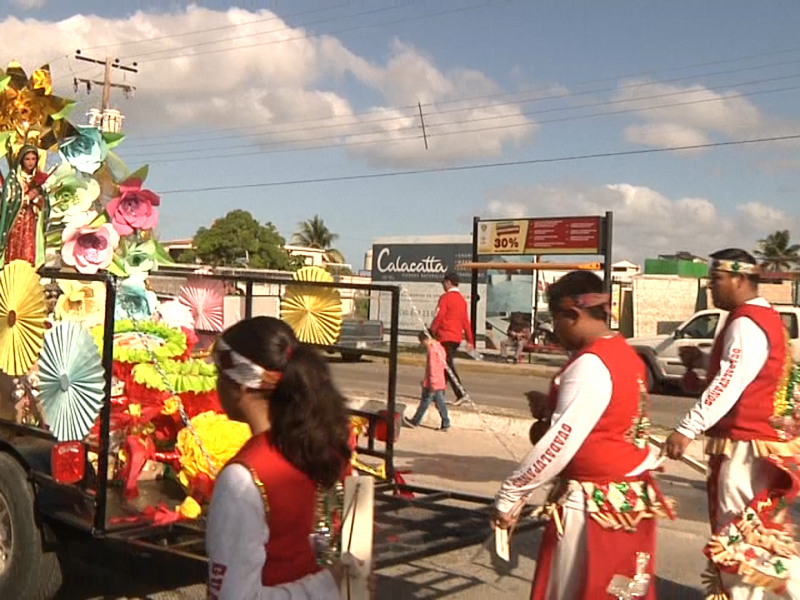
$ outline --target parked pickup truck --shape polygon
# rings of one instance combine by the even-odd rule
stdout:
[[[667,384],[679,384],[686,371],[679,357],[680,348],[687,346],[695,346],[706,352],[710,351],[715,338],[721,330],[727,318],[727,312],[719,309],[700,310],[679,326],[672,334],[649,337],[636,337],[627,339],[629,343],[643,359],[648,367],[648,390],[652,391]],[[789,334],[791,342],[794,363],[800,362],[800,308],[791,306],[776,305]],[[698,375],[702,378],[704,373],[698,370]]]
[[[381,349],[384,344],[384,326],[382,321],[365,319],[353,316],[345,316],[343,320],[340,335],[335,345],[342,348],[341,352],[342,360],[346,362],[357,362],[362,356],[363,350],[374,349]]]

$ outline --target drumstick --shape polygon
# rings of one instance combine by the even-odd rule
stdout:
[[[707,472],[707,467],[701,462],[684,455],[680,457],[679,461],[689,466],[695,470],[705,475]],[[666,442],[651,435],[648,436],[650,442],[659,449],[663,450]],[[659,464],[663,463],[662,460]]]

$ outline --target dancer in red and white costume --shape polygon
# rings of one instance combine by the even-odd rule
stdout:
[[[649,446],[644,364],[622,338],[606,326],[611,296],[603,292],[603,282],[593,273],[581,271],[568,274],[549,287],[549,303],[556,335],[567,350],[573,352],[570,362],[553,381],[549,398],[552,423],[519,468],[503,484],[496,498],[494,527],[508,528],[514,525],[532,490],[556,480],[546,510],[552,516],[544,532],[531,594],[532,600],[594,600],[617,597],[608,588],[617,575],[641,583],[644,598],[655,599],[655,585],[647,583],[653,578],[656,538],[655,517],[670,514],[649,474],[658,459],[658,450]]]
[[[220,473],[216,481],[208,522],[207,545],[209,560],[208,600],[340,599],[340,584],[347,571],[341,561],[323,569],[312,545],[319,516],[317,496],[335,485],[349,461],[349,428],[344,399],[333,384],[327,363],[311,348],[298,342],[289,326],[276,318],[260,317],[239,322],[223,333],[214,346],[214,357],[218,370],[218,395],[229,418],[249,424],[254,435]]]
[[[758,267],[754,257],[741,249],[728,249],[712,254],[710,285],[714,306],[730,312],[709,356],[705,357],[697,350],[685,350],[682,357],[688,368],[706,367],[708,384],[700,399],[679,424],[667,441],[666,451],[670,458],[680,458],[692,440],[705,433],[707,437],[706,451],[709,456],[708,495],[712,537],[705,549],[709,564],[706,580],[709,597],[729,600],[760,599],[767,588],[788,598],[800,598],[800,564],[791,534],[788,509],[798,491],[797,456],[800,452],[800,440],[797,435],[797,410],[787,392],[792,363],[786,331],[779,314],[758,293]]]

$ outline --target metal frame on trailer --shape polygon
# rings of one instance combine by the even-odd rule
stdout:
[[[489,519],[494,500],[489,497],[396,482],[394,460],[395,418],[397,402],[399,319],[401,290],[399,286],[326,282],[303,282],[267,275],[201,274],[184,273],[186,277],[200,277],[245,283],[245,318],[253,315],[254,285],[259,284],[296,285],[387,293],[391,295],[391,313],[388,351],[365,349],[362,354],[388,358],[387,402],[385,415],[361,410],[347,410],[351,414],[368,419],[367,446],[357,446],[356,453],[384,460],[386,468],[386,480],[376,484],[374,562],[379,568],[419,559],[482,542],[490,534]],[[94,534],[148,551],[158,551],[196,560],[205,560],[203,526],[201,522],[180,522],[165,526],[131,525],[97,528]],[[375,432],[378,422],[384,422],[386,429],[385,450],[375,448]],[[533,521],[525,521],[518,529],[526,529],[540,525]],[[323,350],[340,351],[338,346],[316,346]],[[107,421],[102,430],[108,444],[109,426]]]

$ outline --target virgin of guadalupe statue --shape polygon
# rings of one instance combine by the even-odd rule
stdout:
[[[37,147],[27,144],[18,153],[15,161],[10,162],[10,172],[3,182],[0,200],[0,250],[4,265],[14,260],[25,260],[37,269],[45,263],[45,231],[49,218],[50,208],[49,201],[43,187],[48,175],[38,169],[39,159],[39,151]]]

